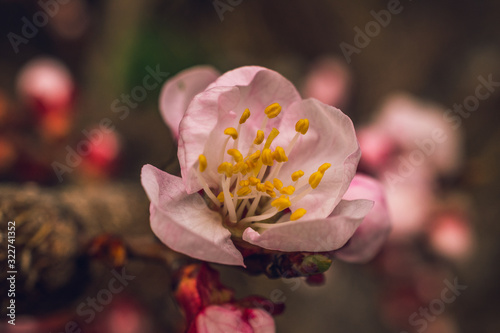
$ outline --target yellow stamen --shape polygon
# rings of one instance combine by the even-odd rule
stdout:
[[[304,135],[307,133],[309,126],[309,120],[307,119],[300,119],[296,124],[295,128],[297,132],[302,133],[300,134]]]
[[[224,132],[225,135],[229,135],[230,136],[235,140],[238,138],[238,133],[236,129],[232,127],[229,127],[225,129]]]
[[[254,163],[257,163],[259,159],[261,154],[260,150],[258,150],[252,154],[248,156],[248,160]]]
[[[274,164],[273,157],[271,150],[268,148],[267,148],[262,151],[261,159],[262,157],[262,162],[264,165],[271,166]]]
[[[329,163],[325,163],[321,165],[318,169],[318,171],[322,173],[322,174],[326,173],[324,172],[331,167],[331,164]]]
[[[233,173],[245,173],[247,171],[248,167],[246,163],[242,161],[241,161],[237,163],[233,166]]]
[[[224,192],[220,192],[218,196],[217,197],[217,198],[222,204],[224,201]],[[233,195],[234,194],[230,193],[230,196],[233,197]]]
[[[284,187],[280,189],[279,190],[281,194],[292,195],[295,191],[295,187],[291,185]]]
[[[255,177],[252,176],[248,178],[248,180],[250,184],[250,185],[255,186],[258,184],[260,184],[260,179],[259,179]]]
[[[302,186],[308,186],[297,181],[305,174],[301,169],[290,175],[295,185],[299,184],[298,188],[292,185],[284,186],[283,181],[277,178],[284,163],[288,161],[288,156],[300,137],[308,132],[309,126],[309,119],[299,119],[295,126],[296,133],[286,149],[280,146],[270,149],[275,139],[281,133],[274,127],[266,137],[265,131],[269,131],[267,126],[269,119],[277,118],[283,109],[279,103],[273,103],[264,109],[266,117],[262,118],[262,124],[248,150],[247,155],[243,155],[239,149],[239,134],[243,126],[252,114],[247,107],[242,113],[236,128],[230,126],[224,130],[225,137],[224,142],[217,157],[221,163],[216,170],[221,176],[222,191],[216,196],[211,190],[201,174],[208,168],[207,158],[204,154],[199,155],[198,167],[200,172],[195,172],[210,198],[217,207],[223,206],[221,214],[230,221],[235,223],[239,221],[243,223],[262,221],[273,217],[278,212],[285,210],[295,204],[319,185],[325,172],[332,166],[328,163],[322,164],[309,178],[309,188],[302,190]],[[290,216],[290,220],[294,221],[299,219],[306,214],[306,209],[298,208]],[[260,214],[254,215],[260,206]],[[225,161],[226,155],[230,156],[229,161]],[[228,145],[231,138],[234,140],[232,144]],[[264,200],[261,207],[259,201]],[[241,196],[241,200],[236,199]]]
[[[274,127],[271,131],[271,132],[268,137],[264,146],[264,149],[269,149],[274,139],[279,135],[279,131],[275,128]]]
[[[260,192],[265,192],[266,190],[266,188],[264,184],[263,183],[259,183],[257,184],[256,185],[256,189]]]
[[[278,211],[281,211],[291,206],[291,203],[288,197],[284,195],[283,195],[279,197],[281,198],[276,199],[271,202],[271,206],[272,206],[278,209]]]
[[[265,108],[265,111],[264,111],[268,118],[271,119],[277,117],[280,113],[282,109],[282,108],[278,103],[274,103]]]
[[[282,180],[281,182],[279,179],[275,178],[273,180],[274,187],[278,190],[280,190],[283,186]]]
[[[285,151],[282,147],[278,146],[274,152],[273,155],[274,159],[278,162],[286,162],[288,161],[288,157],[286,156]]]
[[[245,187],[241,187],[237,192],[237,195],[240,196],[245,196],[251,193],[253,191],[247,186],[243,186]]]
[[[250,112],[248,108],[243,112],[243,113],[239,121],[239,124],[244,124],[246,121],[250,116]]]
[[[207,161],[206,157],[202,154],[200,155],[199,156],[199,168],[200,172],[204,172],[206,170],[207,166]]]
[[[267,181],[264,183],[265,187],[265,192],[273,198],[276,197],[276,193],[274,192],[274,188],[275,188],[274,184],[269,181]]]
[[[290,219],[292,221],[294,221],[299,219],[305,215],[307,211],[306,210],[302,208],[298,208],[296,211],[291,214]]]
[[[244,171],[248,172],[250,170],[254,169],[256,167],[256,163],[252,162],[254,161],[249,160],[247,161],[246,162],[246,170]]]
[[[264,186],[265,184],[266,191],[270,191],[274,190],[275,186],[274,188],[274,184],[269,181],[265,181]]]
[[[312,189],[314,189],[318,186],[322,179],[323,175],[324,174],[319,171],[317,171],[312,174],[311,175],[309,179],[309,183]]]
[[[234,158],[235,162],[242,162],[243,160],[243,155],[236,149],[230,149],[227,151],[228,155],[232,156]]]
[[[265,136],[264,132],[262,130],[258,130],[256,136],[256,137],[253,143],[256,145],[260,145],[264,140]]]
[[[294,182],[296,181],[304,175],[304,172],[301,170],[299,170],[297,171],[293,173],[292,173],[291,177]]]
[[[217,170],[219,174],[225,174],[229,179],[233,174],[233,166],[231,163],[227,162],[224,162],[220,164]]]
[[[260,156],[261,154],[260,149],[252,154],[246,157],[247,171],[254,169],[258,165]]]

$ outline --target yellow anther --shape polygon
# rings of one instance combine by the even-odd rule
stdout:
[[[276,197],[276,193],[274,192],[274,188],[275,188],[274,184],[269,181],[266,181],[264,184],[265,188],[265,192],[273,198]]]
[[[228,178],[232,176],[234,171],[233,169],[233,165],[231,163],[227,162],[224,162],[220,164],[217,170],[219,174],[225,174]]]
[[[275,186],[274,188],[274,184],[269,181],[265,181],[265,183],[264,183],[266,191],[270,191],[274,190]]]
[[[253,143],[256,145],[260,145],[264,140],[265,136],[264,132],[262,130],[258,130],[256,136],[256,137]]]
[[[261,154],[260,150],[257,150],[257,151],[247,157],[249,161],[254,162],[252,163],[257,163],[259,159]]]
[[[273,155],[270,149],[269,148],[262,150],[262,154],[261,156],[263,165],[272,166],[274,162],[273,159]]]
[[[304,135],[307,133],[309,126],[309,120],[307,119],[301,119],[296,123],[295,127],[296,131]]]
[[[318,186],[322,179],[323,175],[324,174],[319,171],[317,171],[310,175],[309,182],[310,186],[314,189]]]
[[[279,190],[283,187],[283,185],[282,181],[278,180],[280,179],[274,178],[273,181],[274,187]]]
[[[265,192],[266,190],[266,188],[264,184],[263,183],[259,183],[257,184],[256,185],[256,189],[260,192]]]
[[[241,187],[237,192],[237,195],[240,196],[245,196],[251,193],[253,191],[247,186],[243,186],[245,187]]]
[[[248,180],[244,180],[240,181],[239,185],[242,187],[248,186],[250,185],[250,181]]]
[[[307,211],[303,208],[298,208],[296,211],[291,214],[290,219],[292,221],[298,220],[299,219],[305,215]]]
[[[231,127],[229,127],[225,129],[224,132],[225,135],[228,135],[231,136],[235,141],[238,137],[238,133],[236,129]]]
[[[265,108],[265,113],[269,119],[271,119],[277,117],[280,113],[282,109],[282,108],[278,103],[274,103]]]
[[[204,172],[207,167],[207,161],[206,157],[202,154],[200,154],[199,157],[199,168],[200,172]]]
[[[299,170],[297,171],[293,173],[292,173],[291,177],[294,182],[296,181],[304,175],[304,172],[301,170]]]
[[[280,189],[279,190],[281,194],[292,195],[295,191],[295,187],[291,185],[284,187]]]
[[[331,167],[331,164],[329,163],[325,163],[321,165],[318,169],[318,171],[322,173],[322,174],[326,173],[324,172]]]
[[[284,195],[283,195],[279,197],[281,198],[276,199],[271,202],[271,206],[272,206],[278,209],[278,211],[281,211],[291,206],[291,203],[288,197]]]
[[[250,160],[248,160],[244,163],[246,163],[246,167],[245,171],[248,172],[248,171],[253,169],[255,168],[257,164]]]
[[[247,164],[245,162],[241,161],[237,163],[233,166],[233,173],[236,173],[245,172],[247,168]]]
[[[227,151],[228,155],[232,156],[234,158],[235,162],[242,162],[243,160],[243,155],[236,149],[230,149]]]
[[[273,156],[276,161],[281,163],[282,162],[286,162],[288,161],[288,157],[286,156],[285,151],[282,147],[278,146],[274,152],[273,151]]]
[[[224,203],[224,192],[220,192],[218,196],[217,197],[218,200],[222,203]],[[230,193],[230,196],[233,197],[233,195],[234,194]]]
[[[248,108],[243,112],[243,113],[239,121],[239,124],[242,124],[246,122],[246,121],[250,116],[250,112]]]
[[[255,177],[252,176],[248,178],[248,180],[250,184],[250,185],[255,186],[258,184],[260,184],[260,179],[259,179]]]
[[[264,149],[269,149],[274,139],[279,135],[279,131],[275,128],[274,127],[271,131],[271,132],[268,137],[264,146]]]

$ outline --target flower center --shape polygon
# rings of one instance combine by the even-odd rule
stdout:
[[[224,219],[232,223],[249,224],[261,227],[270,226],[262,221],[277,219],[281,214],[279,214],[290,207],[312,191],[319,185],[325,172],[331,165],[327,163],[322,164],[317,171],[311,174],[308,181],[302,178],[305,173],[301,170],[294,171],[288,179],[280,179],[276,178],[283,164],[288,162],[288,157],[301,135],[305,135],[309,127],[309,119],[299,119],[295,126],[296,133],[286,148],[278,146],[273,150],[270,146],[280,132],[274,127],[266,138],[265,131],[268,120],[277,117],[283,108],[277,103],[273,103],[263,110],[266,114],[252,144],[251,144],[245,156],[239,149],[239,135],[241,128],[251,115],[249,108],[244,111],[236,128],[230,127],[225,129],[224,134],[228,136],[224,142],[219,156],[215,156],[220,162],[217,171],[220,181],[219,192],[216,196],[208,185],[203,176],[208,164],[207,157],[203,154],[199,156],[197,173],[198,179],[206,194],[219,209]],[[290,215],[290,221],[298,220],[306,214],[306,209],[298,208]],[[226,154],[230,157],[230,161],[225,161]],[[227,148],[232,139],[232,148]]]

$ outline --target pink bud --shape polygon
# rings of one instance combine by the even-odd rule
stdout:
[[[141,309],[136,303],[129,299],[124,298],[120,298],[113,302],[107,315],[106,332],[111,333],[140,333],[148,331],[145,327],[147,324],[147,320],[145,315]]]
[[[449,212],[440,215],[434,219],[430,228],[429,235],[430,243],[434,250],[444,256],[454,260],[462,260],[467,258],[470,254],[473,248],[473,237],[468,222],[465,217],[457,213]]]
[[[22,68],[17,77],[17,92],[24,102],[38,113],[42,115],[48,112],[53,112],[63,110],[61,109],[69,110],[73,99],[74,89],[74,85],[72,77],[68,69],[60,62],[54,59],[48,58],[38,58],[31,61]]]
[[[344,64],[335,58],[329,57],[330,58],[325,58],[315,63],[305,79],[303,94],[306,98],[315,98],[326,104],[338,107],[343,106],[346,102],[346,98],[349,94],[351,79],[350,73]]]
[[[395,140],[375,126],[368,126],[357,131],[357,137],[362,153],[360,163],[361,167],[372,172],[378,173],[380,171],[388,164],[397,152],[397,144]]]
[[[202,333],[223,332],[246,333],[275,333],[275,327],[274,321],[271,315],[262,309],[242,309],[235,306],[226,304],[221,306],[217,305],[211,305],[204,309],[197,317],[194,324],[190,327],[189,333]]]
[[[84,132],[85,138],[82,138],[80,142],[84,141],[89,142],[89,151],[83,159],[82,170],[86,177],[95,178],[105,178],[110,176],[116,170],[122,147],[120,138],[116,132],[103,131],[101,127],[94,127],[89,130]]]
[[[363,221],[347,244],[342,248],[335,252],[335,256],[342,260],[350,262],[366,262],[372,259],[377,253],[387,238],[391,229],[391,225],[389,216],[383,187],[381,183],[374,179],[365,175],[357,174],[353,179],[348,189],[343,198],[345,200],[367,199],[374,201],[374,206]]]

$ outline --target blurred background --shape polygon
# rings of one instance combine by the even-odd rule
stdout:
[[[496,1],[346,1],[146,0],[142,1],[44,0],[0,0],[0,220],[2,227],[1,267],[6,263],[7,222],[16,220],[17,282],[17,330],[1,325],[2,332],[61,332],[73,319],[84,332],[182,332],[183,320],[171,293],[172,277],[165,264],[170,259],[149,245],[155,242],[148,221],[148,201],[139,183],[140,168],[149,163],[173,173],[178,172],[175,140],[159,114],[158,101],[162,83],[183,69],[206,63],[223,72],[243,65],[258,65],[276,70],[292,81],[305,97],[313,97],[340,108],[354,120],[363,154],[359,170],[379,178],[386,187],[394,231],[379,255],[367,265],[353,265],[335,261],[322,287],[310,286],[302,280],[269,280],[219,266],[223,279],[241,298],[254,293],[287,304],[284,314],[276,317],[277,332],[499,332],[500,256],[499,192],[500,124],[500,3]],[[74,310],[105,288],[114,274],[111,267],[124,267],[136,278],[90,319]],[[2,270],[2,321],[8,287]],[[436,128],[447,138],[441,140],[432,134]]]

